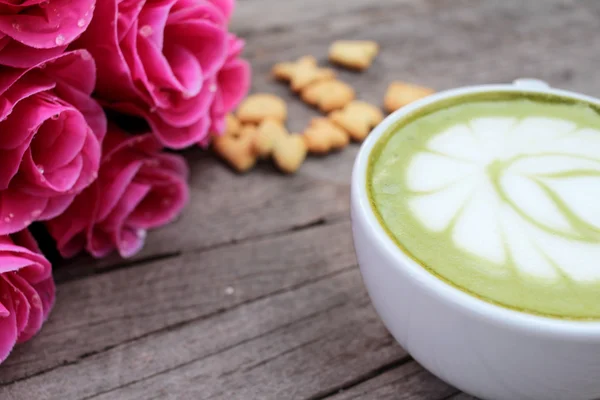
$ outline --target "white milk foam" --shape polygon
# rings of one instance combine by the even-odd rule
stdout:
[[[600,146],[600,131],[592,129],[579,129],[574,122],[544,117],[530,117],[521,119],[506,117],[481,117],[445,130],[428,141],[426,151],[418,152],[411,161],[407,173],[407,187],[413,192],[409,204],[418,219],[429,230],[437,232],[448,230],[453,242],[458,248],[490,261],[481,265],[494,273],[508,273],[510,268],[517,268],[520,273],[548,281],[555,281],[564,276],[581,283],[600,281]]]

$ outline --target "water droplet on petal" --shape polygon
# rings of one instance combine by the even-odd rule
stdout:
[[[213,83],[213,84],[210,85],[209,90],[214,93],[215,92],[217,91],[217,85]]]
[[[149,25],[145,25],[140,28],[139,33],[144,37],[149,37],[153,32],[153,28]]]
[[[138,229],[136,232],[137,237],[141,239],[144,239],[147,235],[147,231],[143,229]]]
[[[20,24],[19,24],[15,22],[12,25],[15,30],[20,32],[22,28],[21,28]]]
[[[9,215],[9,218],[14,218],[14,213],[9,213],[8,217]]]
[[[4,221],[8,223],[9,222],[12,220],[8,217],[6,217],[5,216]]]
[[[77,21],[77,26],[80,28],[84,27],[86,22],[85,19],[82,18]]]
[[[34,308],[41,308],[42,304],[39,295],[35,294],[34,294],[31,299],[31,303]]]
[[[41,165],[37,165],[37,168],[40,174],[43,174],[44,172],[44,167]]]
[[[60,34],[56,37],[55,42],[58,46],[59,44],[59,46],[64,44],[65,42],[65,37],[61,34]]]
[[[88,51],[84,50],[80,50],[79,55],[80,53],[81,58],[86,61],[91,60],[92,58],[91,54]]]
[[[43,211],[39,209],[35,209],[37,210],[32,211],[31,215],[35,218],[40,216],[42,212]]]
[[[32,222],[31,220],[25,220],[23,224],[24,224],[24,228],[25,227],[29,226]]]

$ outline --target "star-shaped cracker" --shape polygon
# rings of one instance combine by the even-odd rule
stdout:
[[[269,118],[281,121],[285,121],[287,117],[287,106],[284,100],[272,94],[266,93],[257,93],[249,96],[241,103],[237,111],[237,118],[243,123],[248,123],[257,124],[268,118]]]
[[[329,117],[333,122],[345,130],[349,135],[351,139],[358,142],[362,142],[368,135],[373,127],[380,123],[383,119],[383,115],[380,109],[373,105],[363,101],[353,101],[341,110],[332,112]]]
[[[274,147],[277,140],[283,138],[289,134],[284,125],[279,121],[268,118],[263,121],[258,127],[256,136],[254,140],[254,152],[261,158],[268,158],[273,152]]]
[[[277,79],[290,82],[290,86],[294,92],[299,92],[300,91],[312,83],[323,80],[327,80],[335,78],[335,72],[328,68],[322,68],[318,67],[316,59],[312,56],[304,56],[293,62],[286,62],[275,64],[272,71],[273,74]]]
[[[403,82],[397,81],[391,83],[388,88],[384,100],[384,108],[390,113],[412,102],[433,94],[434,90],[429,88]]]
[[[213,141],[213,148],[215,152],[233,168],[239,172],[243,172],[247,171],[255,165],[257,158],[253,148],[253,144],[256,133],[256,128],[250,124],[242,127],[236,132],[227,132],[222,136],[215,137]]]
[[[340,40],[331,44],[329,51],[329,60],[334,63],[348,68],[362,71],[370,67],[375,57],[379,51],[379,45],[373,41],[357,40],[353,41],[347,40]]]
[[[342,108],[355,98],[355,92],[353,88],[344,82],[337,80],[327,80],[325,81],[319,81],[312,84],[305,88],[301,93],[301,98],[307,103],[315,106],[325,113]]]
[[[315,154],[326,154],[333,150],[339,150],[345,147],[349,144],[349,138],[347,133],[328,119],[323,117],[312,118],[310,125],[303,134],[309,152]]]

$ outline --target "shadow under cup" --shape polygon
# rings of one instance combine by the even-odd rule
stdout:
[[[398,246],[379,221],[370,203],[367,191],[367,175],[371,154],[376,144],[394,125],[432,105],[447,102],[455,104],[462,98],[477,95],[519,93],[559,99],[569,99],[600,105],[600,100],[579,94],[550,88],[542,82],[534,80],[519,80],[509,85],[490,85],[461,88],[439,93],[409,105],[393,113],[374,130],[362,147],[355,161],[352,180],[352,225],[356,253],[365,284],[376,310],[387,327],[402,346],[422,365],[440,378],[466,392],[485,399],[552,399],[563,400],[592,399],[600,396],[600,321],[582,321],[553,318],[521,312],[485,301],[456,288],[433,274],[418,263]]]

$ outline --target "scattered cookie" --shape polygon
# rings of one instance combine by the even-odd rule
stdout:
[[[261,158],[267,158],[272,154],[274,147],[276,141],[288,135],[288,132],[281,122],[269,118],[262,121],[258,127],[253,146],[256,155]]]
[[[317,62],[315,58],[311,56],[303,56],[295,62],[287,62],[276,64],[273,68],[272,74],[278,79],[290,82],[290,86],[294,92],[299,92],[300,91],[312,83],[323,80],[327,80],[335,78],[335,72],[328,68],[321,68],[317,66]]]
[[[273,159],[276,165],[282,172],[290,174],[296,172],[306,158],[307,150],[305,142],[301,135],[297,134],[291,134],[277,140],[274,147],[273,154]]]
[[[237,118],[232,114],[227,114],[225,118],[225,129],[223,133],[225,135],[233,135],[238,134],[241,128],[241,124]]]
[[[245,172],[254,166],[257,158],[254,152],[253,145],[257,127],[250,125],[245,125],[236,134],[227,134],[214,138],[213,143],[213,148],[216,153],[238,172]]]
[[[313,154],[326,154],[333,150],[339,150],[347,146],[349,142],[349,138],[347,133],[328,119],[323,117],[313,118],[310,125],[303,134],[308,151]]]
[[[272,73],[275,78],[279,80],[286,81],[291,81],[293,75],[296,68],[313,68],[317,66],[317,59],[310,55],[301,57],[295,62],[284,62],[275,64],[272,69]]]
[[[284,101],[279,97],[272,94],[263,93],[259,93],[248,96],[241,104],[238,109],[237,114],[238,119],[243,123],[251,123],[255,124],[259,123],[265,119],[270,118],[284,122],[287,117],[287,107]]]
[[[379,46],[376,42],[372,41],[356,40],[357,41],[342,40],[333,42],[329,49],[329,60],[334,63],[351,69],[362,71],[370,67],[374,58],[378,54]]]
[[[304,89],[301,93],[301,98],[308,104],[316,106],[322,111],[327,113],[334,110],[342,108],[355,98],[355,92],[353,88],[344,82],[337,80],[327,80],[313,83]]]
[[[380,109],[364,101],[353,101],[341,110],[332,112],[329,117],[336,124],[345,130],[349,135],[352,140],[362,142],[368,135],[373,127],[380,123],[383,119],[383,115]]]
[[[412,102],[420,99],[434,93],[434,89],[397,81],[391,83],[388,88],[384,100],[384,108],[390,113]]]

